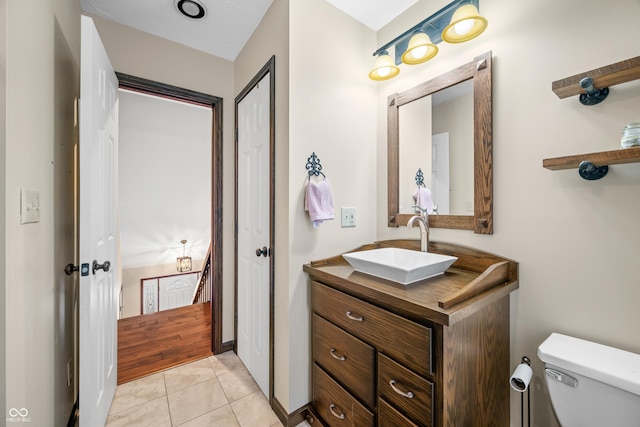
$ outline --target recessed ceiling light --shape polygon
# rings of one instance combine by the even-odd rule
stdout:
[[[184,15],[190,18],[195,19],[199,19],[204,17],[206,13],[206,10],[203,4],[196,0],[177,0],[176,5],[177,9]]]

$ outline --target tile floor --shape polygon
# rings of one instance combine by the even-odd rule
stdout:
[[[147,426],[160,427],[169,426],[202,427],[282,427],[282,424],[271,409],[267,400],[237,355],[232,352],[219,354],[145,377],[141,379],[119,385],[116,390],[107,421],[106,427],[132,426],[139,427]]]

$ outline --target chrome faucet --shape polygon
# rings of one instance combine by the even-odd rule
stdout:
[[[412,229],[415,221],[417,220],[420,228],[421,246],[421,252],[428,252],[429,238],[429,232],[428,215],[427,210],[422,208],[418,206],[412,206],[420,210],[420,214],[412,216],[407,223],[407,228]]]

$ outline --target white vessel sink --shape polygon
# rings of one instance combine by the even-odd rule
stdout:
[[[343,256],[352,267],[357,271],[406,285],[417,281],[441,274],[456,261],[457,257],[397,248],[383,248],[343,254]]]

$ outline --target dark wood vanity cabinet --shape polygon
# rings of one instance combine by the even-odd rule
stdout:
[[[407,286],[399,285],[356,272],[339,258],[305,266],[305,270],[310,276],[312,319],[312,405],[323,424],[331,426],[444,426],[458,427],[508,426],[510,421],[509,410],[509,293],[517,288],[517,280],[509,279],[448,309],[439,308],[437,302],[442,296],[459,290],[461,277],[471,280],[482,274],[452,267],[442,276]]]

